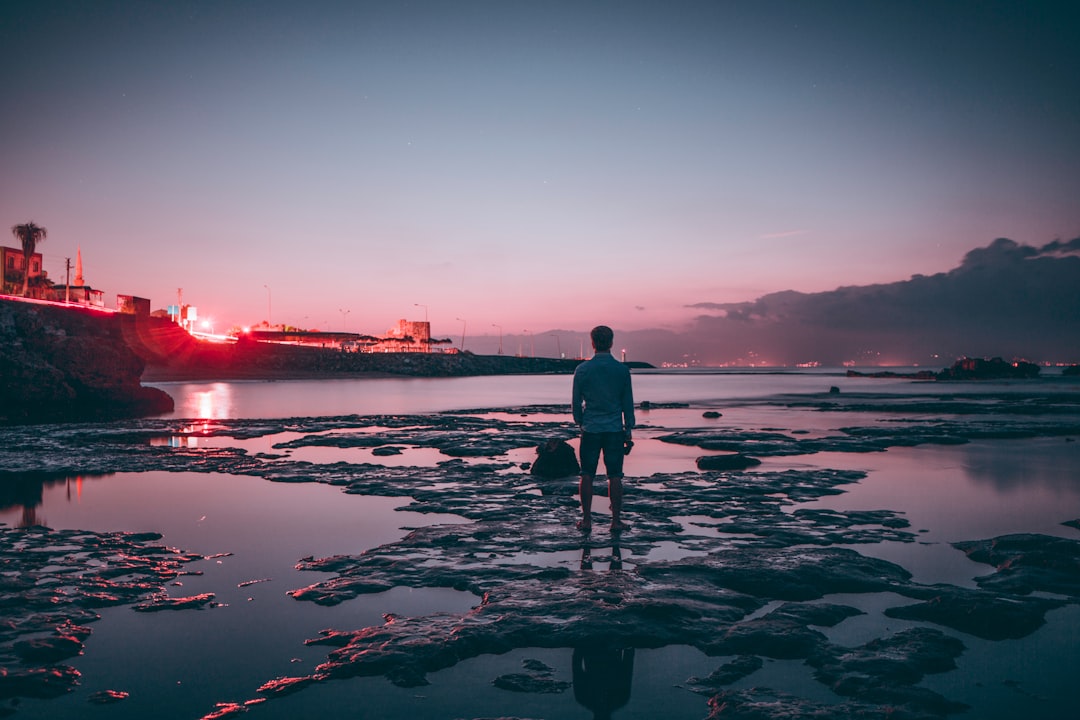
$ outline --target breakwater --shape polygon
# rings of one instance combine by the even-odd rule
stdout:
[[[147,362],[143,380],[217,380],[381,376],[448,377],[511,374],[571,373],[581,361],[577,359],[480,355],[469,353],[368,353],[345,351],[331,347],[317,347],[264,342],[242,338],[235,342],[210,342],[196,339],[169,321],[156,318],[145,318],[125,326],[128,344]]]

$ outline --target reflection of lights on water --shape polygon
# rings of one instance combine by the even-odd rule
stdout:
[[[198,417],[203,418],[209,418],[214,417],[213,413],[214,409],[214,403],[213,390],[196,393],[197,413]]]
[[[155,437],[150,439],[150,445],[173,448],[198,448],[198,438],[193,436],[169,436],[167,437]]]
[[[209,390],[193,392],[193,417],[201,419],[220,419],[230,417],[232,409],[232,389],[230,385],[225,383],[218,383],[211,385]]]

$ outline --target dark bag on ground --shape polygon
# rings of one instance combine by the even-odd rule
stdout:
[[[557,439],[549,439],[536,448],[537,458],[530,468],[530,474],[545,478],[558,478],[576,475],[581,471],[574,449],[565,440]]]

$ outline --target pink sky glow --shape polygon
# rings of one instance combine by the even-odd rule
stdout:
[[[87,281],[113,302],[117,292],[149,297],[155,309],[176,302],[177,290],[220,328],[267,320],[299,326],[378,334],[402,319],[430,319],[434,335],[485,334],[582,330],[602,322],[624,330],[685,328],[703,312],[690,304],[749,301],[780,290],[814,291],[895,281],[954,269],[967,252],[1003,236],[1034,245],[1080,235],[1080,97],[1077,44],[1067,5],[1029,17],[1021,6],[980,13],[978,4],[683,3],[677,11],[658,3],[328,3],[307,13],[287,3],[74,3],[61,12],[22,2],[3,9],[5,92],[0,94],[0,216],[8,226],[33,220],[50,231],[41,249],[50,278],[64,282],[64,262],[81,248]]]

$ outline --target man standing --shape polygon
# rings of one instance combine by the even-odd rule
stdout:
[[[573,379],[572,410],[575,423],[582,428],[579,452],[581,465],[580,494],[583,517],[576,526],[583,531],[591,531],[591,509],[594,479],[602,452],[609,485],[609,497],[612,516],[611,531],[615,533],[629,528],[621,519],[622,500],[623,458],[632,446],[631,435],[635,422],[630,372],[627,367],[612,357],[613,331],[608,326],[597,326],[590,333],[595,356],[577,367]]]

